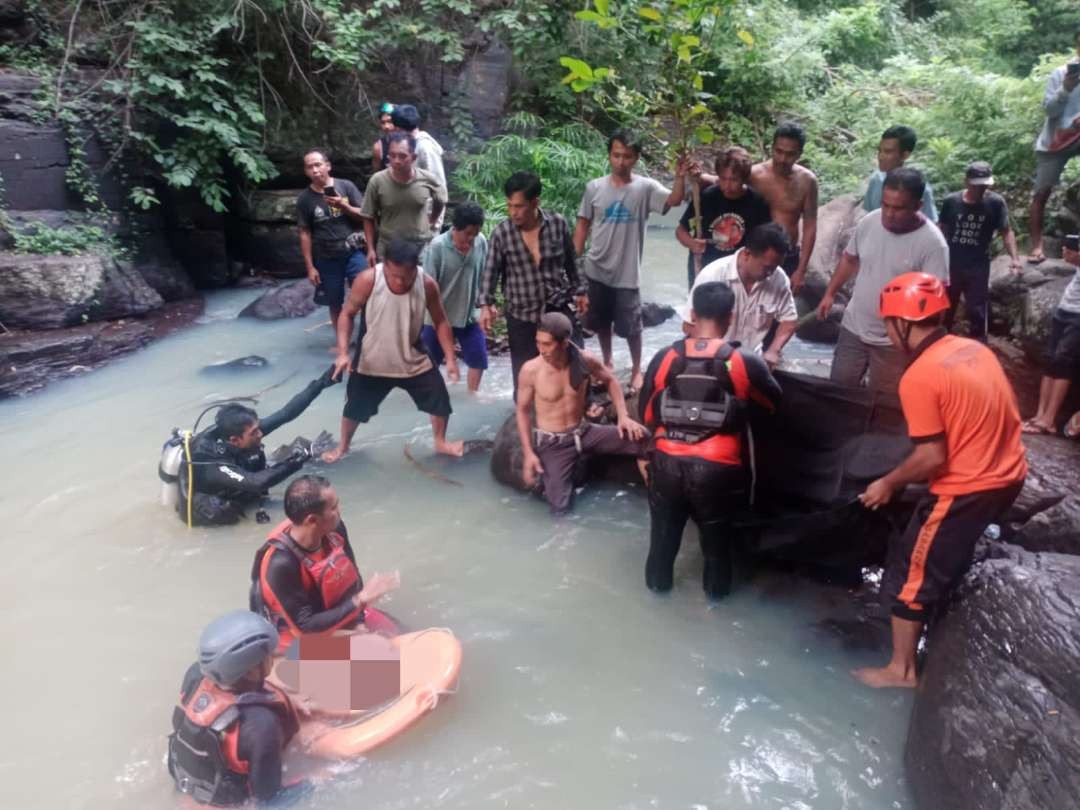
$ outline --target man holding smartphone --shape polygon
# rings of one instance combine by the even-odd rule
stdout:
[[[1030,251],[1028,262],[1038,264],[1046,260],[1042,245],[1045,207],[1069,160],[1080,154],[1080,28],[1073,33],[1077,55],[1066,64],[1055,69],[1048,79],[1043,104],[1046,116],[1044,125],[1035,145],[1037,165],[1030,216]]]
[[[299,196],[296,202],[301,251],[309,280],[316,288],[315,301],[329,306],[331,323],[335,328],[348,288],[354,279],[367,265],[362,239],[362,219],[360,212],[364,197],[352,181],[332,178],[331,165],[325,154],[317,149],[304,154],[304,171],[311,184]]]

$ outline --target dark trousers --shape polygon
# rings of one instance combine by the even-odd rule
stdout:
[[[744,508],[748,497],[748,473],[742,466],[721,464],[692,458],[679,458],[656,451],[649,467],[649,499],[651,523],[650,546],[645,572],[646,585],[653,591],[668,592],[673,584],[673,569],[687,521],[693,519],[698,528],[704,561],[703,587],[708,597],[715,599],[728,595],[731,588],[735,537],[731,524],[738,512]]]
[[[951,331],[959,301],[963,296],[969,337],[986,342],[989,302],[989,286],[990,266],[988,262],[981,265],[958,265],[950,267],[950,282],[948,288],[948,294],[950,301],[950,308],[947,318],[947,326]]]
[[[513,379],[514,396],[515,400],[518,386],[518,378],[521,367],[527,362],[539,354],[536,343],[537,322],[519,319],[508,314],[506,320]],[[569,307],[553,310],[562,312],[570,318],[574,328],[571,338],[578,346],[583,346],[583,338],[578,320]]]

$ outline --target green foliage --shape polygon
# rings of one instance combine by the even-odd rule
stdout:
[[[606,137],[588,125],[577,123],[548,127],[542,119],[529,114],[518,114],[508,118],[506,122],[508,133],[489,140],[475,153],[466,156],[459,165],[453,177],[454,185],[463,196],[474,200],[482,206],[487,214],[484,227],[488,232],[507,215],[503,185],[510,175],[518,171],[531,171],[539,176],[543,184],[543,207],[560,213],[574,222],[585,185],[590,179],[607,174]]]
[[[117,249],[114,239],[99,226],[93,225],[75,225],[68,227],[52,228],[42,223],[32,223],[20,228],[13,228],[11,232],[15,242],[15,251],[19,253],[80,255],[90,253],[115,253]]]

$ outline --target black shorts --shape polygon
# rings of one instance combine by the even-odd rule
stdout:
[[[603,329],[612,329],[618,337],[627,338],[641,333],[643,326],[642,322],[640,292],[636,289],[615,288],[589,278],[588,283],[588,293],[589,305],[585,320],[587,328],[594,332]]]
[[[1046,375],[1053,378],[1074,380],[1080,376],[1080,313],[1073,313],[1059,308],[1054,312],[1051,327],[1047,361]]]
[[[401,388],[408,393],[419,410],[434,416],[448,417],[452,412],[448,390],[440,372],[434,367],[414,377],[398,378],[366,375],[354,372],[348,377],[347,394],[343,417],[363,424],[377,413],[380,405],[393,388]]]
[[[976,542],[989,524],[1000,519],[1016,498],[1022,487],[1022,482],[1004,488],[954,496],[929,494],[920,500],[905,530],[897,542],[890,544],[881,587],[882,600],[891,604],[891,613],[899,618],[917,621],[924,620],[929,607],[940,603],[970,567]]]

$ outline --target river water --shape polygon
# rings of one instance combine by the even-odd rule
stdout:
[[[670,597],[653,597],[642,584],[649,518],[641,493],[611,485],[595,485],[580,495],[573,516],[554,522],[541,502],[495,484],[483,455],[456,461],[431,460],[429,422],[397,391],[371,423],[359,429],[355,451],[328,473],[336,485],[363,572],[400,568],[403,585],[385,607],[411,627],[452,627],[464,644],[460,691],[399,740],[346,767],[307,802],[308,808],[514,808],[911,808],[902,777],[901,755],[911,696],[865,690],[853,683],[849,669],[883,659],[881,649],[853,649],[821,626],[849,609],[850,593],[775,573],[745,574],[731,598],[711,606],[700,591],[700,553],[690,527]],[[316,328],[321,316],[269,324],[233,319],[254,291],[213,293],[200,324],[92,374],[54,385],[42,394],[0,404],[0,444],[6,464],[0,497],[8,561],[0,570],[0,637],[8,651],[0,679],[8,719],[0,748],[0,806],[7,808],[172,808],[179,805],[163,765],[166,732],[180,681],[204,624],[225,610],[245,606],[251,560],[267,529],[251,521],[232,528],[188,530],[158,503],[157,455],[172,426],[188,426],[206,400],[256,392],[299,373],[260,400],[259,410],[272,411],[329,363],[330,329]],[[454,388],[450,436],[491,438],[510,410],[508,358],[495,359],[478,398]],[[685,294],[685,260],[667,221],[649,230],[644,298],[677,304]],[[332,387],[297,421],[267,439],[268,447],[337,427],[343,391]],[[254,353],[268,357],[271,366],[222,379],[199,374],[202,365]],[[454,487],[425,476],[402,456],[407,441],[419,459],[465,485]],[[819,369],[828,352],[799,345],[788,351],[804,368]],[[676,335],[672,323],[645,333],[648,356]],[[275,520],[281,515],[279,486],[269,507]]]

